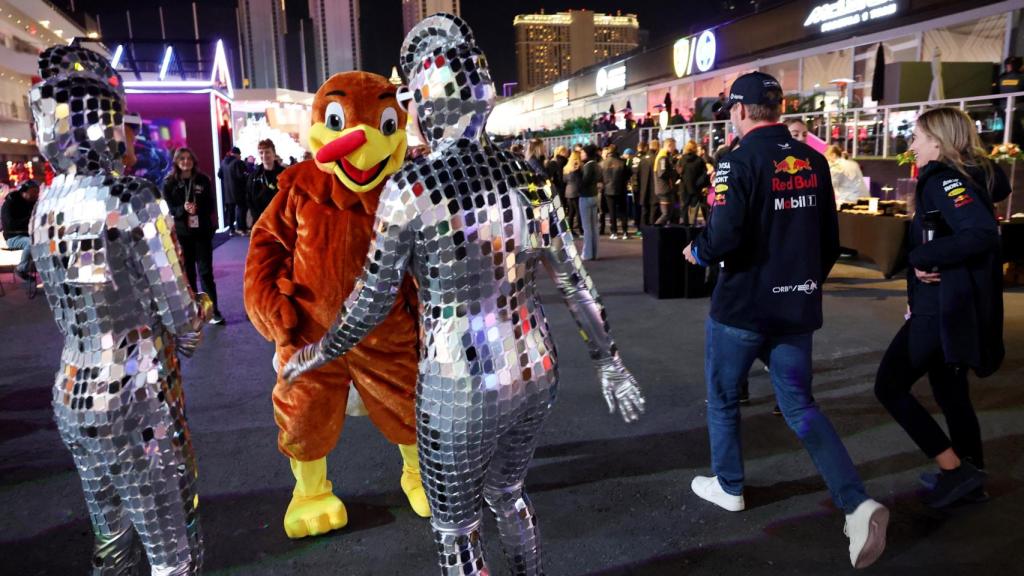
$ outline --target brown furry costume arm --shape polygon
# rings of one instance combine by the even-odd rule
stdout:
[[[294,287],[292,283],[293,254],[296,238],[296,210],[301,198],[292,193],[290,169],[279,176],[279,190],[252,230],[244,277],[244,301],[249,318],[261,335],[279,345],[291,342],[291,332],[298,324],[296,310],[289,297],[293,295]]]

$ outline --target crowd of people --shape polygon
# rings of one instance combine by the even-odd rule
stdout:
[[[607,235],[610,240],[625,240],[641,236],[640,227],[655,225],[680,224],[687,226],[706,222],[714,196],[709,189],[713,173],[714,160],[697,141],[688,141],[680,153],[676,148],[675,140],[669,137],[663,144],[658,140],[640,141],[636,150],[627,147],[620,152],[616,144],[608,144],[602,147],[592,144],[578,144],[570,148],[559,145],[549,156],[543,141],[538,139],[531,140],[525,153],[520,146],[512,146],[511,153],[524,159],[533,172],[546,179],[565,207],[568,223],[574,233],[583,238],[583,256],[585,260],[597,259],[598,237]]]

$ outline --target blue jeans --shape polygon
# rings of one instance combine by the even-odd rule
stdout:
[[[768,354],[771,379],[779,406],[787,423],[801,441],[828,487],[836,506],[849,515],[868,498],[848,453],[827,417],[820,411],[811,394],[812,373],[811,368],[812,333],[787,336],[770,336],[721,324],[708,317],[706,324],[706,352],[705,367],[708,392],[708,422],[713,470],[724,491],[733,495],[742,495],[744,478],[740,430],[739,398],[741,383],[745,380],[754,361],[763,350]]]
[[[30,250],[31,244],[31,237],[27,236],[16,236],[6,239],[7,248],[14,250],[22,250],[20,262],[15,269],[20,272],[27,272],[31,263],[31,254]]]
[[[579,197],[579,209],[583,230],[583,245],[582,256],[583,260],[591,260],[597,258],[598,245],[598,197]]]

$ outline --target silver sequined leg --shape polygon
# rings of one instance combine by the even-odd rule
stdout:
[[[495,435],[492,427],[471,435],[465,432],[468,422],[452,419],[450,410],[441,410],[432,414],[419,410],[418,445],[422,480],[429,501],[432,514],[431,520],[442,576],[472,576],[488,573],[481,546],[482,490],[487,465],[495,445]],[[420,390],[419,402],[422,406],[424,396],[432,397],[437,390]]]
[[[498,446],[488,468],[484,489],[484,497],[496,518],[504,554],[509,564],[511,573],[517,576],[535,576],[543,574],[540,550],[540,536],[532,504],[523,489],[523,484],[548,407],[536,410],[531,416],[504,433],[498,442]]]
[[[95,465],[95,460],[89,457],[85,448],[76,442],[66,442],[78,469],[95,536],[94,551],[92,559],[92,576],[138,576],[141,562],[141,549],[138,545],[135,531],[130,521],[122,511],[120,498],[115,489],[107,467]]]
[[[123,476],[124,483],[119,486],[126,509],[139,535],[148,556],[153,576],[191,576],[199,573],[202,562],[202,542],[199,525],[195,459],[180,402],[167,401],[167,411],[160,410],[142,416],[154,430],[163,426],[168,432],[161,438],[155,438],[132,449],[130,462],[123,462],[122,466],[127,472]],[[181,381],[175,379],[169,386],[181,386]]]

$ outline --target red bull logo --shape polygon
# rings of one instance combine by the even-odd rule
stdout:
[[[775,169],[775,173],[784,172],[791,175],[794,175],[803,170],[809,170],[812,168],[809,159],[799,159],[793,156],[788,156],[780,161],[774,161]]]

